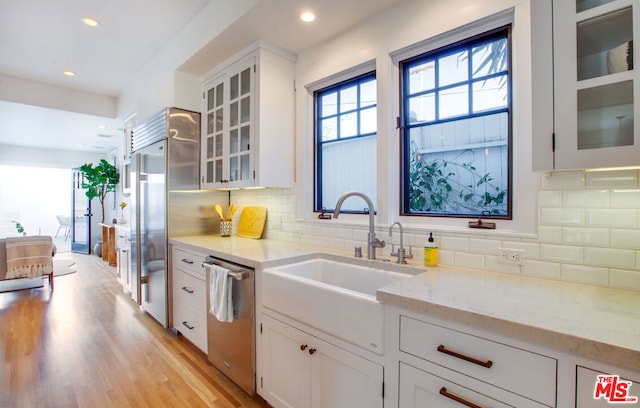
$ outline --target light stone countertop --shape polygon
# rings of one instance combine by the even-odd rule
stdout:
[[[616,365],[640,371],[640,292],[620,290],[484,271],[442,266],[424,269],[415,258],[407,268],[409,273],[424,272],[380,289],[376,298],[383,303],[473,326],[482,329]],[[293,242],[273,240],[257,240],[235,237],[223,237],[207,236],[175,238],[169,241],[199,253],[205,253],[258,269],[296,261],[315,254],[343,255],[348,260],[355,260],[350,253]],[[379,261],[357,260],[377,264]],[[379,262],[386,268],[392,265]]]

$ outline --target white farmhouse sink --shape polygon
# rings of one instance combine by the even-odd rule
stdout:
[[[308,260],[283,266],[268,268],[262,271],[262,302],[265,307],[273,310],[344,340],[376,353],[383,354],[383,307],[375,298],[375,290],[412,275],[390,271],[380,268],[359,265],[320,258]]]

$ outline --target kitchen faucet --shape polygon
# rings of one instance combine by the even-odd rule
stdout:
[[[369,228],[367,250],[367,259],[375,259],[375,249],[385,247],[385,242],[376,238],[374,224],[374,212],[373,204],[370,198],[363,193],[352,191],[344,194],[339,198],[334,211],[333,217],[337,219],[340,213],[340,209],[345,199],[351,196],[357,196],[362,198],[367,203],[369,215]]]
[[[397,256],[397,260],[396,263],[401,264],[406,264],[406,259],[410,259],[413,257],[412,253],[408,254],[405,253],[405,249],[403,245],[403,228],[401,222],[394,222],[389,229],[389,235],[391,238],[394,225],[398,225],[400,232],[400,243],[398,248],[395,254],[392,249],[391,256]]]

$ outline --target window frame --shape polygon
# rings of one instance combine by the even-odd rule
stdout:
[[[459,32],[456,38],[452,38],[447,42],[446,37],[437,39],[433,47],[420,49],[419,52],[396,59],[399,73],[399,110],[398,125],[400,138],[399,187],[399,210],[401,216],[418,217],[431,217],[464,219],[481,217],[486,218],[510,221],[514,219],[514,209],[513,205],[515,169],[514,164],[514,112],[513,89],[514,80],[513,65],[513,21],[508,21],[483,31],[465,36]],[[423,212],[411,212],[409,208],[410,204],[409,200],[410,190],[409,186],[410,136],[410,129],[437,124],[447,123],[492,115],[506,112],[508,121],[506,142],[507,150],[507,192],[506,214],[478,214]],[[445,90],[463,85],[469,87],[468,102],[469,109],[467,114],[448,117],[443,119],[438,117],[439,101],[435,107],[435,119],[431,121],[416,122],[410,125],[407,109],[411,97],[427,91],[409,94],[409,81],[405,74],[410,67],[421,61],[427,63],[434,60],[437,65],[438,59],[455,53],[462,50],[469,50],[468,59],[472,58],[472,47],[504,37],[507,41],[507,69],[499,73],[486,74],[482,76],[483,80],[494,78],[503,75],[506,71],[507,79],[507,102],[505,107],[473,113],[473,84],[480,80],[473,77],[469,63],[470,75],[466,80],[438,87],[436,75],[436,84],[431,91],[436,95]]]
[[[379,133],[377,122],[377,118],[379,114],[377,96],[375,103],[364,107],[360,107],[360,85],[374,79],[376,96],[378,91],[378,81],[375,66],[374,66],[364,72],[355,73],[351,76],[346,75],[338,81],[330,83],[312,90],[313,110],[313,148],[314,152],[313,195],[313,213],[333,212],[334,208],[328,208],[322,205],[322,180],[321,180],[323,161],[322,160],[322,145],[327,144],[336,143],[369,137],[377,137]],[[345,112],[340,112],[340,90],[349,88],[355,84],[358,88],[356,108]],[[357,118],[357,130],[356,135],[341,138],[339,129],[340,123],[339,116],[351,113],[358,113]],[[376,107],[376,131],[372,132],[360,134],[360,112]],[[332,140],[323,141],[322,137],[320,121],[333,116],[338,117],[338,133],[336,139]],[[335,91],[337,94],[337,109],[335,115],[320,116],[321,108],[319,101],[322,94],[326,94]],[[367,210],[357,211],[353,211],[345,209],[340,212],[358,214],[368,214]],[[371,197],[376,202],[376,197]]]

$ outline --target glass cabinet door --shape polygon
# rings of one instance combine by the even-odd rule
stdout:
[[[231,76],[230,81],[230,110],[229,133],[230,137],[229,152],[229,173],[230,181],[241,181],[251,179],[250,170],[250,137],[252,129],[252,102],[253,74],[252,76],[253,65],[245,67],[240,72]]]
[[[228,67],[226,71],[217,78],[205,84],[204,91],[206,115],[206,125],[203,125],[203,130],[202,183],[202,188],[233,188],[253,186],[254,181],[251,144],[254,131],[254,107],[255,57],[252,56]]]
[[[205,167],[204,172],[204,182],[209,184],[212,183],[219,183],[223,181],[223,165],[224,115],[225,111],[224,102],[224,82],[221,80],[212,85],[206,92],[206,127],[205,152],[204,163]]]
[[[634,67],[634,48],[638,34],[638,11],[634,0],[577,0],[573,3],[565,0],[556,0],[554,6],[555,131],[556,144],[555,169],[589,168],[640,165],[639,144],[634,116],[635,101],[638,97],[638,74]]]

